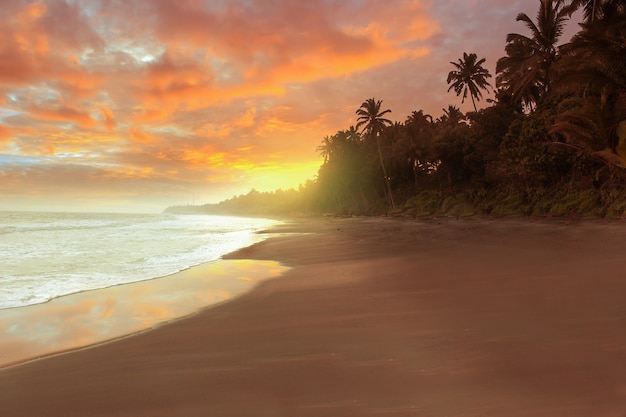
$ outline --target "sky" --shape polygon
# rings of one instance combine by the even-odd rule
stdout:
[[[471,100],[464,103],[446,85],[447,74],[464,52],[477,53],[493,76],[491,82],[495,87],[495,63],[503,55],[507,32],[528,33],[515,17],[521,11],[534,18],[539,1],[521,0],[62,0],[0,0],[0,210],[134,211],[159,212],[169,205],[214,203],[254,189],[261,191],[295,188],[314,178],[323,160],[315,149],[325,137],[356,124],[355,110],[368,98],[381,99],[392,121],[403,122],[414,109],[439,117],[450,103],[471,111]],[[563,41],[577,29],[574,18]]]

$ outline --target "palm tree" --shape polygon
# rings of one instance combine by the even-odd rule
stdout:
[[[324,164],[328,163],[330,159],[334,152],[333,137],[325,136],[321,144],[317,146],[316,151],[320,153],[320,154],[324,159]]]
[[[391,112],[389,109],[381,111],[382,100],[375,100],[375,98],[370,98],[363,102],[360,107],[356,112],[358,116],[357,120],[356,129],[363,127],[362,131],[367,133],[370,138],[374,138],[376,142],[381,166],[385,180],[387,189],[387,193],[391,207],[395,209],[395,204],[391,190],[390,180],[387,173],[382,153],[380,141],[380,134],[385,127],[391,125],[391,121],[383,117],[385,115]]]
[[[453,105],[448,105],[448,109],[442,109],[444,114],[438,119],[440,123],[453,127],[457,125],[466,119],[466,117],[461,110],[457,107]]]
[[[585,21],[589,22],[595,20],[599,7],[603,1],[600,0],[573,0],[572,3],[578,8],[583,7],[583,14]]]
[[[507,56],[498,60],[496,67],[496,85],[499,91],[512,98],[513,103],[521,103],[532,111],[534,103],[538,103],[540,99],[540,89],[538,81],[540,68],[538,66],[528,67],[527,62],[532,55],[532,49],[527,43],[517,40],[506,43],[505,49]]]
[[[475,100],[480,100],[482,97],[481,89],[487,90],[487,87],[492,87],[486,79],[491,77],[488,70],[481,65],[485,62],[485,58],[478,60],[476,53],[467,54],[464,51],[463,58],[458,60],[459,63],[449,62],[457,69],[449,72],[446,83],[451,84],[448,90],[454,89],[458,97],[463,92],[462,104],[469,94],[473,104],[475,112],[477,110]]]
[[[423,110],[413,111],[407,118],[405,124],[415,126],[419,128],[423,128],[424,126],[428,126],[433,123],[433,117],[429,114],[425,114]]]
[[[606,122],[611,123],[611,119],[595,100],[574,97],[563,101],[562,106],[573,107],[559,114],[551,128],[549,133],[560,135],[564,140],[554,141],[554,145],[563,146],[574,150],[594,160],[611,167],[616,165],[624,168],[623,156],[618,155],[615,148],[606,147],[612,142],[612,137],[606,137],[611,134]]]
[[[349,130],[339,131],[334,136],[325,136],[320,145],[316,149],[324,159],[324,163],[332,162],[350,152],[357,145],[361,138],[359,134],[352,125]]]
[[[592,22],[598,19],[603,19],[612,13],[619,12],[623,14],[626,10],[626,0],[572,0],[571,4],[577,8],[583,8],[583,15],[586,23]]]
[[[581,24],[582,30],[574,36],[571,43],[567,45],[567,70],[577,77],[575,81],[582,81],[588,85],[595,85],[597,90],[604,90],[605,94],[626,90],[626,67],[623,63],[626,52],[626,0],[613,1],[605,0],[598,11],[594,20]]]
[[[558,42],[563,33],[565,25],[570,16],[578,7],[576,3],[566,4],[564,0],[540,0],[540,6],[537,15],[536,24],[526,13],[520,13],[515,20],[523,22],[531,32],[530,36],[513,33],[507,34],[507,57],[501,58],[497,64],[497,85],[510,88],[510,93],[517,99],[528,101],[531,97],[537,104],[546,97],[550,90],[550,85],[554,75],[554,64],[560,57],[560,49]]]
[[[359,142],[363,139],[362,138],[360,134],[354,125],[351,125],[349,129],[345,132],[347,136],[348,140],[352,141],[353,142]]]
[[[394,154],[397,155],[396,159],[405,161],[409,164],[412,173],[415,190],[418,190],[418,175],[426,169],[429,160],[433,154],[433,144],[434,122],[433,117],[429,114],[425,114],[423,110],[413,111],[405,120],[403,134],[399,135],[399,140],[394,145]]]
[[[602,123],[595,123],[600,129],[599,136],[606,139],[605,145],[611,152],[615,153],[619,144],[618,127],[626,118],[626,67],[623,62],[626,51],[626,1],[598,0],[593,14],[581,25],[582,29],[563,50],[564,58],[561,63],[564,69],[563,76],[558,80],[563,89],[570,91],[585,99],[582,108],[588,113],[594,106],[599,108],[592,112],[601,115]],[[571,126],[571,123],[561,123],[573,119],[570,111],[557,117],[556,131],[562,130],[563,126]],[[592,132],[587,127],[591,124],[578,125],[580,131]],[[572,137],[571,133],[565,137]]]

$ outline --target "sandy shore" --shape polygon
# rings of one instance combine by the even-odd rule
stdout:
[[[0,309],[0,369],[31,360],[91,346],[124,337],[130,336],[194,314],[208,306],[226,302],[254,288],[260,281],[278,276],[289,268],[275,261],[243,260],[224,260],[220,259],[193,267],[168,276],[66,295],[43,303],[16,308]]]
[[[326,219],[302,221],[276,231],[316,232],[302,235],[281,235],[230,255],[229,258],[277,260],[294,267],[280,278],[265,282],[252,292],[191,317],[128,338],[0,371],[0,412],[1,416],[255,416],[510,416],[624,417],[626,410],[626,271],[623,252],[626,245],[626,224],[586,222],[571,224],[522,220],[406,221],[387,219]]]

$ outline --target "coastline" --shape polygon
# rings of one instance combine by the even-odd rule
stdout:
[[[0,370],[53,356],[64,354],[133,336],[184,318],[232,299],[252,290],[260,282],[280,275],[287,269],[276,262],[217,259],[164,276],[69,294],[53,298],[47,302],[4,309],[0,309]]]
[[[621,305],[626,289],[620,268],[625,239],[624,225],[589,222],[568,225],[522,220],[437,220],[419,221],[373,218],[305,219],[276,228],[277,236],[227,255],[223,259],[275,260],[293,268],[280,277],[265,281],[241,296],[172,323],[127,338],[0,370],[0,405],[5,416],[30,415],[65,416],[136,415],[157,416],[180,415],[278,415],[305,416],[410,415],[613,416],[622,411],[626,388],[626,309]],[[302,234],[279,235],[283,230]]]
[[[227,217],[221,216],[183,216],[162,214],[78,213],[16,212],[5,214],[0,221],[1,234],[0,249],[6,256],[0,257],[0,268],[3,277],[0,301],[0,310],[44,303],[53,299],[81,292],[165,277],[220,258],[224,254],[267,238],[256,231],[276,224],[277,220]]]

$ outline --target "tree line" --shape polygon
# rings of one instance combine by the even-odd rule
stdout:
[[[540,0],[535,20],[522,12],[516,18],[526,29],[524,33],[512,33],[506,36],[505,55],[497,61],[494,87],[492,77],[476,53],[466,53],[452,65],[446,81],[462,102],[469,98],[475,110],[464,114],[456,105],[448,105],[437,118],[420,110],[413,111],[404,122],[391,122],[381,99],[369,98],[355,111],[356,124],[323,139],[317,149],[324,160],[315,179],[290,192],[259,193],[255,191],[212,206],[211,210],[219,208],[243,211],[265,207],[279,214],[332,212],[342,214],[391,214],[412,216],[489,214],[626,216],[626,6],[626,0]],[[561,37],[572,13],[582,10],[580,29],[569,42],[562,43]],[[494,94],[488,106],[478,110],[476,103],[483,99],[483,92]]]
[[[450,106],[437,118],[416,110],[402,123],[391,123],[381,100],[368,99],[357,109],[357,126],[325,138],[318,149],[325,159],[316,179],[321,202],[327,209],[349,213],[400,212],[415,214],[451,210],[485,213],[622,215],[626,170],[626,2],[622,0],[540,0],[536,18],[520,13],[516,19],[526,27],[526,33],[511,33],[506,37],[505,55],[496,64],[495,90],[490,83],[492,76],[475,53],[465,53],[453,66],[447,77],[448,86],[464,101],[470,98],[475,110],[464,115],[456,106]],[[560,43],[565,25],[576,10],[582,10],[583,18],[580,29],[568,43]],[[492,89],[495,96],[488,107],[477,110],[476,103]]]

